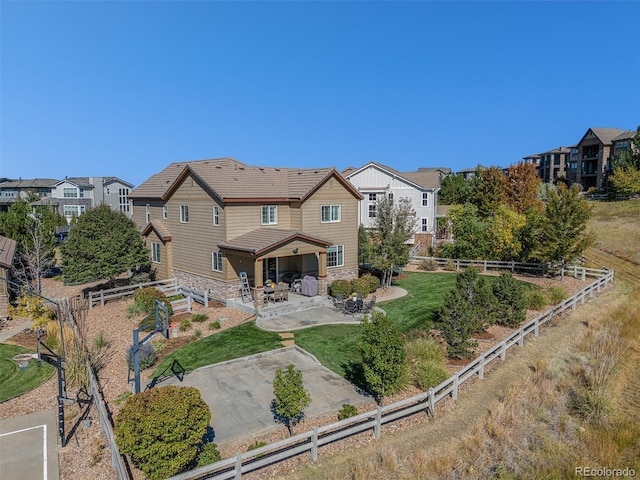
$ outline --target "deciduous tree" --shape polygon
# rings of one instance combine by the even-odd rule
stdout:
[[[412,208],[410,200],[406,198],[392,199],[385,197],[377,202],[376,215],[371,233],[373,242],[373,265],[384,272],[381,285],[384,289],[390,286],[393,272],[396,268],[405,266],[409,260],[410,246],[407,242],[411,239],[414,233],[416,222],[415,213]]]
[[[294,364],[290,364],[284,369],[278,369],[273,382],[274,406],[275,413],[283,419],[289,431],[290,436],[293,436],[293,427],[302,417],[305,409],[311,402],[311,398],[308,392],[303,385],[302,372],[295,369]]]
[[[480,176],[476,183],[472,198],[472,202],[478,207],[478,212],[481,217],[485,217],[496,211],[498,207],[506,202],[506,197],[505,176],[501,168],[497,167],[491,167],[481,171]]]
[[[522,162],[508,167],[508,173],[505,179],[506,201],[508,206],[517,213],[522,214],[528,210],[533,208],[539,211],[544,207],[538,195],[538,191],[541,180],[537,175],[535,165]]]
[[[463,205],[456,205],[451,207],[447,214],[446,219],[450,226],[450,230],[455,242],[443,244],[439,251],[439,255],[445,258],[453,258],[480,259],[484,258],[488,251],[486,232],[486,225],[478,215],[478,210],[475,205],[467,203]]]
[[[71,230],[68,239],[62,246],[63,266],[66,281],[73,283],[82,283],[99,279],[113,279],[122,273],[139,266],[148,266],[150,262],[148,250],[142,240],[134,222],[123,213],[114,211],[105,203],[80,216],[76,224]]]

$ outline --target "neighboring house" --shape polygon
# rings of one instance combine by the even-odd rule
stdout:
[[[24,199],[31,193],[35,193],[42,199],[46,198],[51,196],[51,185],[55,184],[59,180],[43,178],[32,179],[6,180],[0,183],[0,211],[7,212],[13,203],[20,198]]]
[[[18,180],[5,181],[0,183],[0,209],[8,210],[13,202],[19,198],[25,198],[31,193],[37,194],[41,200],[32,203],[32,205],[53,205],[69,222],[73,216],[79,217],[88,209],[106,203],[114,210],[123,212],[130,217],[130,207],[128,195],[133,188],[133,185],[116,177],[68,177],[63,180],[46,179]]]
[[[615,139],[617,144],[619,141],[621,149],[627,135],[633,136],[635,132],[622,130],[615,128],[589,128],[577,145],[578,151],[576,178],[576,182],[581,184],[585,190],[594,187],[599,189],[606,185],[606,175],[610,162],[614,155],[613,148]]]
[[[13,240],[3,236],[0,236],[0,278],[5,280],[0,280],[0,319],[7,318],[7,310],[9,303],[9,293],[8,284],[6,280],[10,280],[10,274],[16,249],[16,242]]]
[[[343,175],[351,182],[364,198],[360,203],[358,221],[366,228],[373,227],[376,215],[376,204],[381,197],[390,196],[395,199],[408,198],[415,213],[417,222],[413,241],[414,245],[419,244],[426,248],[432,245],[434,235],[436,231],[437,193],[439,191],[441,178],[447,171],[440,169],[423,168],[413,172],[400,172],[382,164],[371,162],[359,168],[349,168],[343,171]]]
[[[132,202],[132,217],[138,226],[151,252],[151,260],[159,278],[177,277],[179,283],[210,292],[210,297],[222,300],[238,297],[239,277],[243,271],[255,287],[262,288],[266,279],[278,282],[292,274],[311,274],[318,278],[319,294],[326,294],[328,285],[335,279],[350,279],[358,276],[357,260],[358,202],[362,197],[352,185],[333,168],[280,168],[249,166],[230,158],[173,163],[141,184],[129,196]]]

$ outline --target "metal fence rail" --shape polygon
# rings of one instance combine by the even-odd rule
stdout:
[[[516,346],[524,346],[525,338],[531,334],[538,336],[540,327],[558,315],[575,307],[614,281],[614,272],[606,269],[599,270],[574,267],[575,275],[585,276],[599,273],[599,277],[592,283],[554,307],[539,315],[504,339],[500,343],[473,360],[461,370],[437,386],[415,396],[347,419],[311,430],[278,442],[245,452],[240,452],[234,457],[171,477],[170,480],[209,479],[224,480],[240,478],[245,474],[308,452],[312,461],[316,461],[319,447],[334,442],[371,430],[376,439],[381,436],[381,427],[400,418],[419,413],[434,415],[437,404],[447,398],[457,399],[459,387],[465,382],[477,377],[483,379],[486,367],[497,360],[505,361],[507,351]]]

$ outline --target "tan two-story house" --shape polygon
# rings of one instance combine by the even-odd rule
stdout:
[[[318,294],[325,294],[332,280],[358,277],[357,260],[358,205],[363,196],[334,168],[280,168],[249,166],[230,158],[216,159],[173,163],[144,182],[129,194],[132,205],[132,217],[140,229],[151,252],[151,260],[159,279],[175,277],[181,284],[209,292],[211,298],[222,300],[238,297],[240,272],[245,272],[251,284],[262,289],[266,278],[276,282],[292,275],[314,275],[318,280]]]

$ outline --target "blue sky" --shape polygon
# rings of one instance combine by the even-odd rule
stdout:
[[[137,185],[172,162],[229,156],[251,165],[290,167],[360,166],[373,160],[403,171],[442,166],[458,170],[479,165],[510,165],[525,156],[578,142],[589,127],[613,127],[634,130],[640,123],[640,2],[519,1],[431,2],[336,1],[294,2],[135,1],[37,2],[1,0],[0,11],[0,177],[116,176]]]

